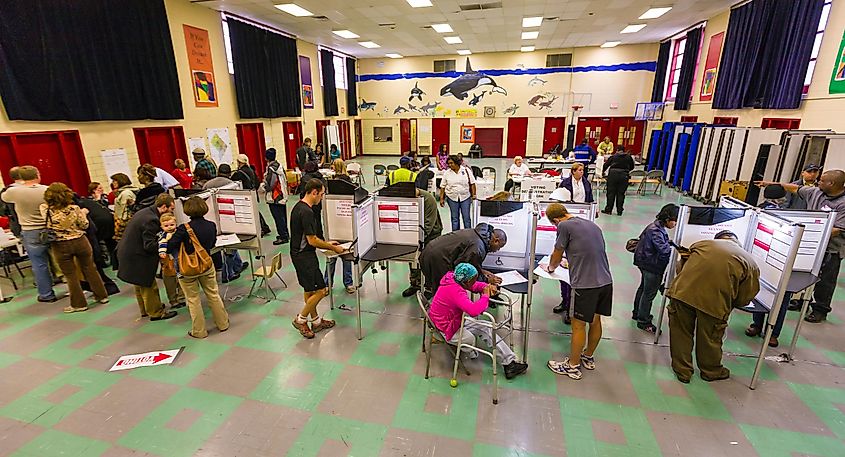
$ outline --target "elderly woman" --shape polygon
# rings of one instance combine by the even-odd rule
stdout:
[[[528,165],[524,163],[522,156],[516,156],[513,160],[513,164],[509,167],[507,173],[508,179],[505,184],[504,189],[506,192],[510,192],[514,185],[513,177],[522,177],[531,173]]]
[[[490,296],[497,294],[497,286],[477,281],[478,271],[471,263],[461,263],[441,279],[439,288],[432,299],[428,317],[450,344],[467,344],[474,345],[476,337],[480,337],[487,346],[492,346],[493,342],[492,328],[479,323],[474,319],[488,308]],[[528,368],[528,364],[518,362],[510,346],[502,338],[497,338],[496,348],[507,379],[523,374]],[[468,292],[478,293],[482,296],[476,301],[470,300]],[[470,316],[466,318],[461,333],[461,320],[464,312]]]
[[[40,211],[47,223],[47,228],[54,231],[56,238],[50,245],[67,280],[71,303],[62,311],[69,313],[88,311],[88,306],[80,281],[79,268],[93,290],[96,300],[102,303],[108,303],[108,293],[94,263],[92,247],[85,235],[89,224],[87,211],[72,203],[74,194],[65,184],[56,182],[50,185],[46,190],[44,196],[45,203],[40,204]]]

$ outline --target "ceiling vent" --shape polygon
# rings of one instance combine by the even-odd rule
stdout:
[[[320,15],[318,16],[312,16],[312,19],[324,22],[329,21],[329,18],[326,16]]]
[[[379,23],[378,26],[381,27],[388,28],[392,30],[396,28],[398,26],[394,23]]]
[[[463,11],[490,10],[493,9],[502,9],[502,2],[491,2],[489,3],[472,3],[463,5],[459,5],[460,10]]]

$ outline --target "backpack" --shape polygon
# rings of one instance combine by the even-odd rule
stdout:
[[[189,236],[194,252],[189,254],[186,250],[184,242],[180,247],[178,258],[180,272],[185,276],[197,276],[206,272],[213,267],[213,262],[210,256],[203,246],[199,242],[190,225],[186,223],[184,226]]]

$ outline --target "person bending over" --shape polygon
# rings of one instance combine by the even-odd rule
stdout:
[[[498,251],[507,244],[507,236],[504,231],[485,223],[480,223],[473,229],[458,230],[436,238],[428,243],[420,254],[420,267],[424,275],[426,296],[430,297],[436,290],[442,277],[460,263],[468,263],[473,265],[485,278],[486,283],[499,284],[502,280],[492,273],[484,270],[481,266],[488,253]]]

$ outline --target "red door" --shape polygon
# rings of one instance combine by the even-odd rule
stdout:
[[[610,127],[608,136],[610,136],[612,142],[616,145],[623,145],[627,151],[634,155],[640,155],[642,152],[643,138],[644,140],[645,121],[638,121],[631,117],[615,117],[610,119]]]
[[[323,151],[328,151],[329,147],[325,133],[325,127],[331,125],[331,120],[316,120],[316,138],[314,139],[314,143],[312,147],[316,148],[316,144],[323,144]]]
[[[564,147],[565,123],[565,117],[546,117],[544,129],[542,153],[546,153],[559,144],[561,151]]]
[[[6,133],[0,134],[0,172],[5,183],[12,183],[8,173],[9,169],[15,166],[30,165],[39,169],[42,184],[48,185],[54,182],[62,182],[81,195],[87,195],[87,186],[91,181],[78,130],[69,131]],[[108,187],[108,183],[103,183],[104,187]]]
[[[611,117],[579,117],[576,130],[576,136],[574,144],[579,144],[585,138],[589,139],[589,144],[594,150],[605,136],[609,136],[612,142],[616,143],[615,137],[611,123]]]
[[[340,143],[341,156],[343,160],[348,160],[351,156],[350,126],[348,120],[337,120],[338,126]]]
[[[282,123],[282,127],[284,137],[283,141],[285,146],[287,161],[287,168],[296,168],[296,151],[302,144],[303,136],[301,123],[297,121],[287,121]]]
[[[411,134],[410,119],[400,119],[400,153],[404,155],[407,152],[411,150]]]
[[[432,149],[431,147],[432,154],[436,156],[440,149],[440,144],[445,144],[448,150],[450,139],[450,118],[433,118],[432,121]]]
[[[263,175],[266,168],[266,162],[264,153],[266,148],[265,145],[263,123],[247,123],[243,124],[236,124],[238,144],[240,153],[247,155],[249,158],[250,164],[255,166],[256,172],[259,179],[263,179]]]
[[[526,147],[528,120],[528,117],[511,117],[508,121],[507,150],[507,157],[526,156]]]
[[[503,150],[504,128],[475,128],[476,143],[481,145],[483,157],[501,157]]]
[[[183,128],[179,127],[169,127],[133,128],[139,159],[141,164],[149,163],[157,167],[167,171],[174,169],[176,159],[182,159],[189,165],[186,142]]]
[[[362,129],[362,122],[360,119],[356,119],[354,124],[355,132],[355,153],[357,157],[363,155]]]

